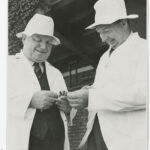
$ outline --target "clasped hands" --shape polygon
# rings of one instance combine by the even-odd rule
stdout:
[[[34,93],[31,100],[30,105],[30,107],[37,109],[40,109],[41,111],[45,110],[49,108],[55,104],[56,104],[59,109],[64,112],[66,113],[64,114],[69,114],[71,109],[71,107],[67,99],[67,96],[62,94],[61,91],[59,95],[56,93],[52,91],[48,91],[44,90],[46,91],[42,90],[44,91],[39,91]]]
[[[57,105],[57,106],[60,110],[65,112],[65,114],[69,114],[71,108],[75,108],[80,109],[84,108],[88,106],[88,89],[81,89],[73,92],[63,93],[60,92],[59,96],[57,93],[56,93],[52,91],[41,91],[34,93],[34,94],[31,100],[30,107],[42,110],[48,109],[49,108],[55,104]]]

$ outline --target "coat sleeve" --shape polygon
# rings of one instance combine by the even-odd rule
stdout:
[[[7,109],[8,115],[10,115],[17,118],[24,119],[24,118],[26,115],[27,110],[30,103],[30,102],[33,92],[29,90],[28,86],[26,84],[22,84],[25,83],[22,79],[19,72],[16,64],[13,58],[8,58],[7,67]]]
[[[131,83],[132,84],[128,87],[123,87],[118,84],[117,85],[115,81],[113,81],[104,86],[103,88],[99,89],[94,88],[94,87],[89,90],[89,103],[88,107],[89,111],[101,110],[118,111],[131,111],[143,109],[146,109],[147,91],[147,72],[147,59],[145,59],[146,57],[145,58],[141,59],[139,64],[138,62],[138,66],[135,73],[135,82]]]

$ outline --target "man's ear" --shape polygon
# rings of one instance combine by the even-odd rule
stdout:
[[[126,27],[128,23],[127,24],[127,19],[123,19],[122,21],[121,19],[121,24],[125,27]]]
[[[23,45],[27,37],[27,35],[23,34],[22,37],[22,39]]]
[[[121,21],[123,22],[121,22],[124,29],[127,31],[131,32],[130,24],[129,20],[125,19],[123,20]]]

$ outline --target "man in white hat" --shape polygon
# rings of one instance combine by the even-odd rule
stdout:
[[[17,34],[17,37],[22,38],[23,46],[22,51],[14,56],[8,56],[8,85],[7,120],[7,150],[69,150],[69,143],[67,129],[67,122],[66,115],[70,114],[71,107],[66,99],[62,98],[58,100],[58,93],[61,91],[68,91],[66,86],[62,75],[59,70],[46,61],[51,54],[52,46],[60,44],[60,40],[53,35],[54,29],[54,23],[52,18],[50,17],[38,14],[35,14],[31,19],[23,32]]]
[[[133,33],[128,22],[130,18],[130,20],[139,17],[136,15],[127,15],[125,4],[123,0],[99,0],[94,7],[96,12],[95,17],[95,23],[87,28],[94,28],[99,34],[103,42],[109,43],[109,49],[104,53],[99,62],[96,73],[94,84],[91,86],[82,88],[82,89],[74,92],[68,93],[68,97],[71,105],[77,108],[83,108],[87,107],[89,114],[89,120],[87,126],[87,131],[80,145],[81,146],[88,140],[87,147],[88,145],[88,150],[96,150],[107,149],[103,143],[103,138],[106,145],[108,150],[146,150],[147,144],[146,108],[147,92],[147,79],[148,47],[146,40],[139,37],[138,33]],[[100,127],[103,137],[104,138],[100,137]],[[101,125],[98,128],[98,122]]]

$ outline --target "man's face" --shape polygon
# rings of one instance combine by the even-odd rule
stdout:
[[[32,36],[28,36],[24,35],[23,40],[23,52],[26,57],[30,60],[34,62],[42,62],[46,60],[47,60],[51,53],[52,47],[52,41],[53,41],[52,37],[46,36],[45,35],[33,34]]]
[[[123,43],[125,39],[125,34],[126,30],[125,30],[124,26],[121,21],[117,22],[116,22],[112,24],[106,25],[100,25],[96,26],[96,31],[99,33],[103,43],[104,42],[105,42],[110,45],[112,49],[115,49]]]

